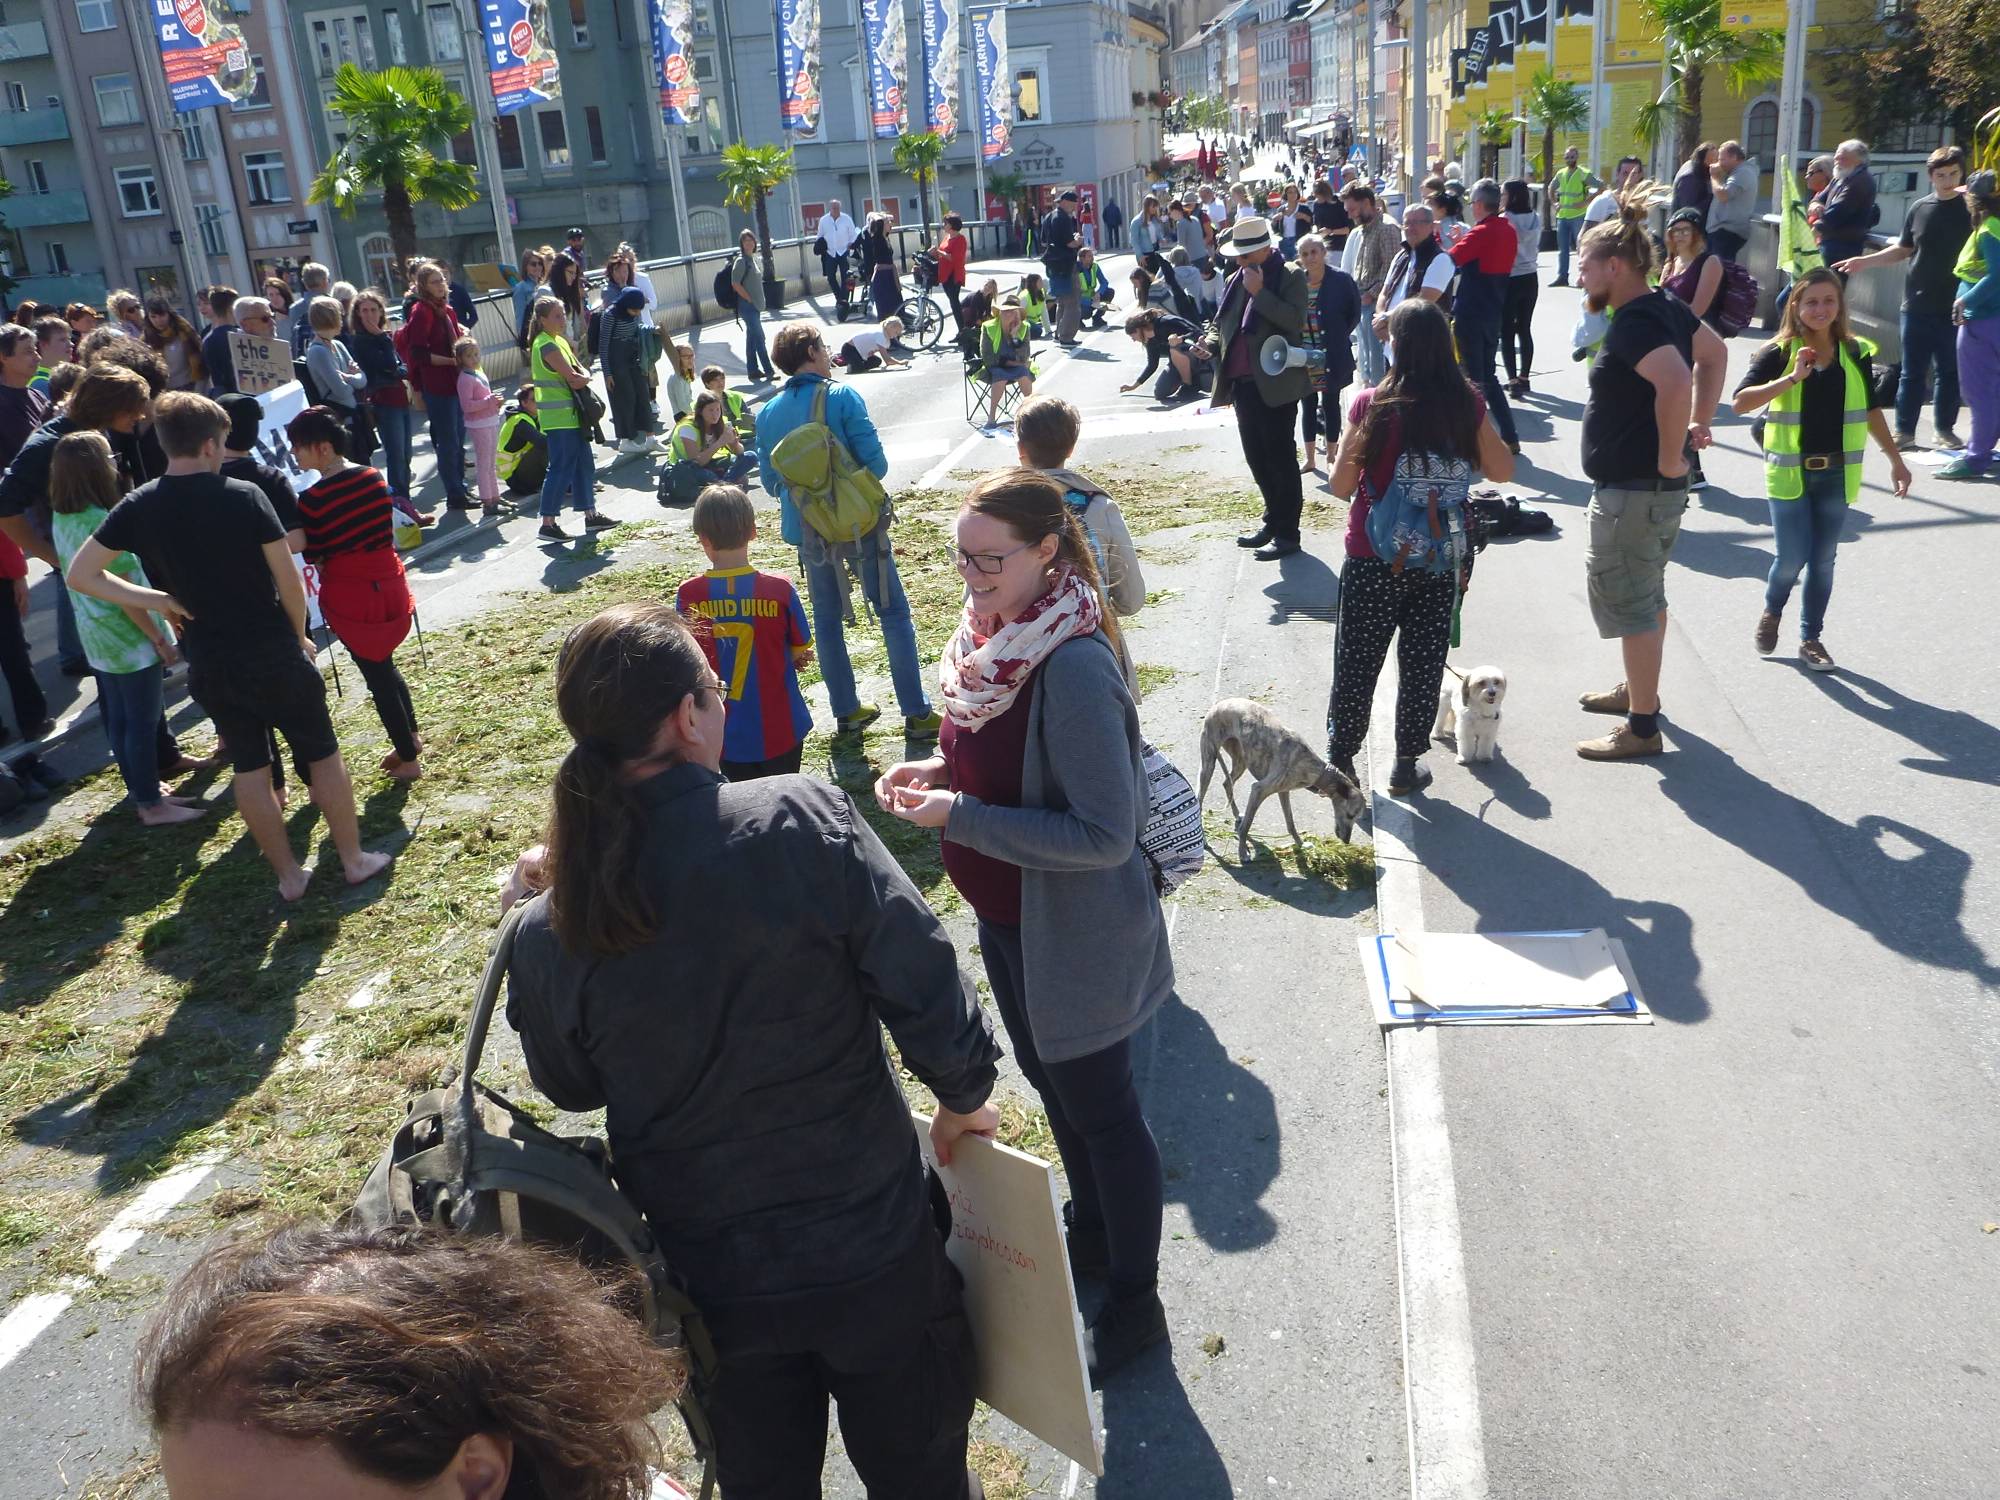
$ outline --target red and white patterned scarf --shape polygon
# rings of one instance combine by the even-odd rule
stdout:
[[[1001,625],[990,636],[981,632],[994,619],[976,614],[969,594],[959,627],[945,647],[941,663],[939,687],[941,709],[962,731],[975,732],[1007,711],[1032,674],[1056,648],[1072,638],[1094,634],[1100,625],[1101,608],[1097,592],[1067,565],[1058,569],[1050,588],[1018,617]]]

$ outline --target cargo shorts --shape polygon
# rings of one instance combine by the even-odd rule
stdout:
[[[1686,488],[1654,490],[1611,486],[1595,489],[1588,510],[1587,591],[1593,619],[1601,637],[1608,639],[1644,634],[1658,628],[1658,615],[1668,608],[1664,584],[1665,565],[1678,535],[1689,497]]]

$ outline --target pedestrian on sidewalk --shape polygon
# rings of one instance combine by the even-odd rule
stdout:
[[[1640,179],[1645,165],[1638,157],[1629,155],[1620,159],[1615,169],[1613,181],[1593,198],[1585,215],[1585,231],[1615,217],[1622,211],[1624,196]]]
[[[1307,232],[1297,242],[1298,265],[1307,287],[1307,320],[1300,346],[1323,351],[1323,363],[1309,369],[1309,389],[1301,401],[1301,431],[1305,453],[1300,473],[1316,473],[1315,445],[1322,442],[1330,470],[1340,432],[1340,398],[1354,374],[1353,331],[1361,319],[1362,304],[1353,280],[1340,270],[1329,266],[1328,246],[1317,232]]]
[[[1676,173],[1672,187],[1671,209],[1675,211],[1692,207],[1700,212],[1702,226],[1706,229],[1708,211],[1713,201],[1711,167],[1716,151],[1714,142],[1702,142]]]
[[[1711,249],[1725,260],[1734,261],[1739,258],[1753,231],[1756,219],[1760,171],[1738,142],[1729,139],[1719,147],[1711,176],[1712,198],[1708,214],[1707,235]]]
[[[768,383],[776,378],[762,327],[762,317],[765,306],[765,288],[757,257],[758,242],[755,233],[747,229],[739,235],[739,253],[731,263],[730,281],[737,300],[735,311],[744,328],[745,349],[744,356],[746,378],[754,384]]]
[[[1469,195],[1474,224],[1447,252],[1460,270],[1453,305],[1452,319],[1460,358],[1470,378],[1482,389],[1488,410],[1511,453],[1520,454],[1520,444],[1510,408],[1495,367],[1508,288],[1517,258],[1518,240],[1514,228],[1502,213],[1501,185],[1490,177],[1475,183]]]
[[[1869,150],[1863,142],[1853,139],[1841,142],[1834,152],[1835,176],[1825,191],[1815,224],[1826,263],[1837,270],[1839,264],[1863,254],[1868,234],[1880,219],[1875,180],[1869,168]]]
[[[546,289],[550,266],[555,256],[552,247],[528,248],[522,252],[518,278],[510,289],[513,306],[517,342],[524,348],[533,336],[528,323],[533,304]]]
[[[1542,229],[1540,216],[1535,212],[1526,179],[1515,178],[1503,184],[1505,218],[1516,232],[1516,257],[1506,287],[1501,316],[1500,350],[1508,378],[1507,387],[1509,396],[1517,400],[1529,393],[1534,354],[1533,317],[1539,294],[1538,257]]]
[[[453,350],[464,331],[449,303],[449,285],[443,268],[432,262],[419,263],[412,284],[416,295],[401,333],[410,371],[426,410],[434,454],[448,509],[472,509],[478,503],[467,494],[464,473],[464,426],[456,395],[458,362]],[[557,266],[569,264],[566,257],[557,257]]]
[[[1768,411],[1764,438],[1767,496],[1776,547],[1754,640],[1759,654],[1770,655],[1776,648],[1783,611],[1802,572],[1805,580],[1799,656],[1812,671],[1830,671],[1835,665],[1821,638],[1846,511],[1860,495],[1865,445],[1871,435],[1889,457],[1893,493],[1906,496],[1912,479],[1875,396],[1874,345],[1850,333],[1842,283],[1836,272],[1820,266],[1799,279],[1785,309],[1778,337],[1758,351],[1736,390],[1733,405],[1739,415]]]
[[[880,716],[880,708],[859,699],[844,634],[850,615],[845,577],[849,568],[880,623],[896,694],[909,736],[934,736],[940,722],[927,698],[913,621],[886,525],[880,524],[860,539],[849,562],[804,522],[772,457],[783,436],[810,421],[823,387],[825,424],[854,462],[880,478],[887,474],[888,459],[862,396],[852,387],[833,380],[831,358],[818,327],[797,322],[782,329],[775,342],[774,357],[787,378],[784,387],[761,408],[755,425],[761,484],[780,499],[781,540],[797,549],[812,611],[813,632],[831,707],[841,734],[858,734]]]
[[[1853,256],[1832,267],[1844,276],[1871,267],[1910,261],[1900,319],[1901,376],[1895,406],[1895,432],[1899,446],[1907,448],[1917,445],[1916,427],[1935,365],[1934,440],[1939,448],[1953,449],[1965,446],[1954,430],[1961,402],[1951,307],[1958,291],[1953,266],[1971,232],[1971,218],[1962,189],[1966,160],[1964,148],[1953,145],[1933,150],[1926,164],[1932,192],[1909,206],[1899,241],[1879,251]]]
[[[1393,565],[1376,554],[1368,538],[1368,512],[1396,483],[1447,486],[1462,500],[1475,470],[1496,483],[1511,479],[1514,460],[1454,353],[1450,325],[1441,310],[1423,301],[1405,301],[1387,320],[1396,356],[1381,386],[1361,391],[1350,406],[1348,430],[1330,474],[1331,493],[1350,500],[1327,726],[1329,761],[1358,782],[1354,760],[1366,740],[1376,683],[1392,639],[1396,645],[1399,673],[1389,790],[1402,796],[1428,785],[1432,774],[1420,763],[1429,746],[1449,644],[1453,611],[1467,580],[1459,573]]]
[[[1260,362],[1261,347],[1273,334],[1295,344],[1304,336],[1309,292],[1304,275],[1275,258],[1276,241],[1266,220],[1253,215],[1237,220],[1221,244],[1221,254],[1236,268],[1227,280],[1211,342],[1198,350],[1214,361],[1213,405],[1234,410],[1242,452],[1263,498],[1263,513],[1259,528],[1236,539],[1260,561],[1275,561],[1299,552],[1303,489],[1292,433],[1300,401],[1308,394],[1309,380],[1305,369],[1288,366],[1268,375]]]
[[[566,496],[583,515],[586,533],[609,528],[616,523],[596,510],[594,454],[575,392],[590,384],[565,336],[566,312],[558,298],[545,295],[534,307],[536,334],[530,350],[530,383],[524,396],[547,442],[546,472],[539,503],[541,523],[537,536],[544,541],[568,541],[558,519]]]
[[[206,381],[206,371],[202,358],[200,337],[191,323],[177,311],[165,296],[155,294],[147,299],[144,343],[164,358],[168,366],[168,389],[174,391],[198,390]],[[302,356],[303,346],[295,341],[294,356]]]
[[[314,336],[306,351],[305,364],[318,395],[317,404],[336,411],[347,429],[346,456],[364,462],[372,456],[375,446],[373,426],[367,420],[368,407],[361,397],[368,381],[347,346],[338,339],[344,322],[341,306],[330,296],[315,298],[307,316]]]
[[[159,612],[180,623],[191,695],[212,717],[231,759],[235,802],[288,903],[304,896],[310,877],[294,855],[270,772],[272,731],[282,731],[296,759],[307,766],[314,805],[324,817],[349,885],[360,885],[387,868],[390,856],[361,847],[352,788],[327,709],[326,688],[308,632],[304,588],[279,519],[256,487],[218,474],[231,419],[215,401],[190,392],[169,392],[156,403],[154,425],[168,460],[168,473],[123,498],[64,571],[68,587],[122,607]],[[110,571],[118,553],[145,557],[153,587],[137,588]]]
[[[209,289],[204,300],[211,319],[210,328],[202,335],[201,348],[206,374],[207,393],[214,396],[236,392],[238,388],[229,336],[236,331],[235,306],[240,295],[236,288],[218,285]]]
[[[1206,260],[1208,252],[1203,223],[1185,203],[1170,200],[1167,230],[1157,249],[1158,254],[1165,255],[1176,246],[1184,251],[1187,264],[1198,265]]]
[[[870,1495],[957,1500],[977,1493],[965,1470],[975,1364],[958,1275],[944,1251],[941,1191],[924,1165],[905,1098],[882,1056],[885,1025],[903,1063],[939,1100],[929,1135],[943,1163],[964,1134],[992,1135],[1000,1117],[989,1101],[1000,1051],[939,922],[844,791],[818,778],[782,774],[729,783],[723,775],[727,690],[683,619],[664,603],[623,603],[572,630],[558,658],[556,704],[574,744],[554,780],[548,849],[523,856],[516,884],[533,889],[510,961],[509,1012],[536,1086],[561,1109],[603,1110],[618,1173],[710,1333],[721,1367],[702,1399],[714,1430],[719,1482],[735,1500],[782,1500],[821,1493],[830,1398],[862,1486]],[[699,953],[701,983],[687,984],[688,956]],[[777,334],[775,358],[786,360],[790,327]]]
[[[303,523],[298,511],[297,496],[288,473],[260,460],[256,454],[261,438],[263,406],[256,397],[239,392],[217,399],[231,422],[224,440],[224,459],[218,471],[225,477],[250,482],[263,493],[286,532],[288,548],[296,555],[305,551]]]
[[[644,324],[645,304],[643,291],[627,284],[599,314],[597,359],[604,375],[616,444],[621,453],[633,454],[654,451],[661,445],[655,436],[657,426],[648,371],[648,331]]]
[[[937,281],[951,308],[955,324],[962,332],[964,325],[960,309],[966,279],[969,250],[969,238],[965,232],[962,217],[956,213],[946,213],[943,218],[943,231],[937,255]]]
[[[1438,304],[1448,314],[1451,307],[1450,293],[1457,266],[1436,236],[1434,211],[1424,204],[1413,204],[1405,210],[1401,224],[1403,244],[1392,259],[1376,303],[1371,326],[1378,339],[1383,340],[1385,362],[1393,358],[1393,350],[1387,345],[1387,322],[1389,314],[1404,301],[1417,300]]]
[[[1557,277],[1549,284],[1555,287],[1568,287],[1572,254],[1584,227],[1584,221],[1592,194],[1604,186],[1594,174],[1580,167],[1578,148],[1571,147],[1564,150],[1564,167],[1554,175],[1546,187],[1546,202],[1555,205],[1559,260]]]
[[[1309,209],[1313,229],[1328,245],[1330,259],[1344,260],[1346,245],[1356,222],[1350,213],[1345,195],[1336,196],[1334,184],[1322,177],[1313,186],[1313,199]]]
[[[455,347],[459,360],[458,396],[474,452],[478,494],[483,518],[497,518],[502,501],[497,466],[499,429],[504,401],[491,387],[481,367],[480,341],[470,335],[461,338]]]
[[[1047,276],[1049,297],[1054,311],[1053,339],[1058,345],[1067,347],[1077,342],[1081,312],[1080,295],[1076,275],[1078,252],[1084,244],[1077,218],[1079,195],[1073,187],[1059,193],[1056,205],[1041,221],[1039,228],[1040,261]]]
[[[850,252],[861,231],[852,217],[845,214],[841,200],[830,199],[827,212],[818,223],[818,245],[822,269],[835,304],[837,321],[846,319],[849,309],[849,293],[846,283]]]
[[[1114,251],[1121,248],[1121,230],[1125,221],[1124,212],[1116,199],[1108,197],[1102,215],[1102,222],[1105,233],[1105,241],[1104,248],[1108,251]]]
[[[1043,473],[1063,487],[1065,501],[1082,530],[1095,562],[1104,600],[1121,620],[1142,610],[1147,591],[1137,551],[1117,501],[1092,480],[1068,467],[1080,438],[1082,416],[1072,404],[1058,397],[1040,396],[1024,402],[1017,423],[1017,454],[1023,466]],[[1128,643],[1121,634],[1117,642],[1122,670],[1135,703],[1139,702],[1140,690]]]
[[[1964,397],[1971,413],[1970,439],[1963,455],[1937,471],[1941,479],[1971,479],[1986,475],[2000,456],[2000,192],[1993,172],[1981,170],[1968,181],[1966,193],[1974,227],[1955,266],[1959,289],[1952,313],[1958,328],[1957,353]]]
[[[293,358],[303,358],[305,349],[312,337],[306,314],[312,299],[329,293],[333,277],[328,267],[317,262],[308,262],[299,271],[301,293],[292,305],[289,335]],[[150,323],[150,300],[148,307]]]
[[[1156,195],[1149,194],[1144,198],[1139,216],[1133,220],[1130,229],[1131,247],[1137,267],[1156,277],[1160,275],[1163,263],[1158,252],[1166,233],[1166,222]]]
[[[340,337],[366,379],[364,390],[373,426],[383,454],[383,474],[402,509],[415,513],[412,492],[413,415],[409,403],[409,373],[387,328],[387,303],[383,294],[372,287],[358,293],[350,309],[350,329]]]
[[[1342,202],[1352,225],[1341,253],[1341,269],[1355,281],[1364,311],[1357,328],[1359,350],[1358,377],[1364,386],[1380,382],[1386,366],[1382,341],[1374,326],[1376,309],[1390,269],[1397,256],[1400,242],[1398,227],[1386,220],[1372,187],[1358,181],[1343,190]]]
[[[889,217],[879,212],[870,215],[860,241],[861,281],[868,289],[869,300],[878,322],[897,314],[901,306],[902,292],[894,248],[888,236]]]
[[[1100,1384],[1169,1333],[1157,1286],[1164,1196],[1161,1160],[1134,1082],[1132,1038],[1173,994],[1174,976],[1166,929],[1147,856],[1138,844],[1149,790],[1137,713],[1120,667],[1118,626],[1102,592],[1091,549],[1058,481],[1033,470],[1016,468],[984,476],[969,492],[955,523],[954,556],[968,593],[959,626],[944,649],[938,680],[946,717],[937,755],[891,767],[875,784],[878,806],[907,823],[939,830],[945,870],[978,919],[981,956],[1017,1064],[1044,1104],[1072,1193],[1064,1217],[1072,1273],[1106,1276],[1111,1295],[1085,1332],[1090,1379]]]
[[[25,621],[30,611],[27,557],[49,543],[34,530],[29,498],[20,486],[0,483],[0,594],[0,673],[8,684],[21,737],[30,740],[51,727],[45,695],[35,675],[25,633]],[[38,428],[50,418],[51,406],[44,396],[29,387],[37,362],[35,337],[30,329],[10,323],[0,326],[0,473],[4,473]],[[0,743],[10,732],[0,724]]]
[[[1610,691],[1585,693],[1580,700],[1585,711],[1625,716],[1610,734],[1578,743],[1578,755],[1590,760],[1617,760],[1661,754],[1659,685],[1667,615],[1665,569],[1687,505],[1690,457],[1710,445],[1710,420],[1726,373],[1727,346],[1683,301],[1649,284],[1654,252],[1642,195],[1634,194],[1619,218],[1590,230],[1579,249],[1579,280],[1587,295],[1610,309],[1611,323],[1591,369],[1582,429],[1582,465],[1594,488],[1588,514],[1587,595],[1599,635],[1620,642],[1626,678]]]

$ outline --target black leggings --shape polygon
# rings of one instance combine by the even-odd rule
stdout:
[[[1328,742],[1333,755],[1352,757],[1359,752],[1366,737],[1376,685],[1392,636],[1396,641],[1399,673],[1395,722],[1396,755],[1407,759],[1421,756],[1429,746],[1448,651],[1455,582],[1451,574],[1408,568],[1396,575],[1381,559],[1349,557],[1342,568],[1334,672],[1328,711]]]
[[[1326,389],[1309,390],[1301,402],[1301,420],[1302,438],[1305,444],[1312,445],[1323,431],[1325,445],[1330,459],[1341,434],[1341,418],[1339,404],[1340,392],[1329,385]]]
[[[1500,332],[1502,359],[1509,379],[1529,377],[1534,355],[1532,323],[1540,286],[1538,271],[1511,277],[1506,290]]]
[[[391,656],[374,662],[355,656],[356,665],[373,698],[376,709],[399,757],[406,762],[417,758],[417,722],[410,693]]]
[[[1102,1225],[1108,1244],[1112,1295],[1141,1294],[1156,1287],[1163,1214],[1163,1175],[1158,1147],[1142,1112],[1133,1076],[1129,1038],[1086,1056],[1056,1063],[1041,1060],[1026,1016],[1021,930],[981,920],[978,929],[984,965],[1019,1068],[1043,1101],[1069,1182],[1074,1224],[1090,1230]]]

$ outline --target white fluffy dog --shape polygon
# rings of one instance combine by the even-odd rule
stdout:
[[[1447,666],[1446,670],[1456,682],[1447,680],[1441,688],[1433,738],[1450,733],[1456,746],[1456,764],[1492,761],[1497,747],[1502,714],[1500,709],[1508,688],[1505,673],[1496,666],[1486,665],[1463,674]]]

